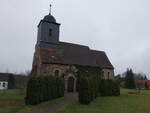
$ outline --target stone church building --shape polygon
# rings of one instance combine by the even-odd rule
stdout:
[[[71,92],[76,91],[77,79],[76,74],[78,70],[77,71],[76,65],[85,66],[99,67],[102,71],[104,79],[113,79],[114,77],[114,69],[105,52],[103,51],[92,50],[87,46],[76,44],[59,41],[59,32],[60,24],[56,22],[56,19],[50,14],[49,14],[43,18],[40,22],[38,26],[38,30],[37,43],[36,43],[34,56],[32,70],[32,74],[38,76],[60,76],[64,77],[65,81],[65,90]]]

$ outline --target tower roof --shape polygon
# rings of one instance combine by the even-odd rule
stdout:
[[[50,22],[56,23],[56,19],[50,14],[48,15],[46,15],[43,20]]]

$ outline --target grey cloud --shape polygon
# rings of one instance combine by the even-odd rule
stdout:
[[[150,47],[150,11],[149,13],[150,7],[149,8],[150,0],[123,0],[125,1],[115,0],[78,0],[73,1],[67,0],[56,0],[52,2],[53,6],[52,11],[57,20],[57,22],[61,23],[61,27],[60,40],[75,43],[77,43],[90,46],[93,49],[101,50],[106,51],[115,68],[116,73],[120,73],[126,70],[127,67],[131,67],[137,72],[143,72],[150,75],[150,61],[149,59],[150,55],[149,51]],[[31,69],[35,43],[36,43],[37,27],[40,20],[47,14],[48,14],[50,1],[48,0],[36,1],[38,0],[12,0],[14,1],[6,0],[0,0],[0,12],[1,16],[0,21],[0,52],[1,50],[0,59],[0,71],[4,71],[8,69],[12,72],[21,72],[26,70]]]

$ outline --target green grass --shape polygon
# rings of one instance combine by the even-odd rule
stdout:
[[[74,103],[74,104],[68,106],[62,110],[56,113],[150,113],[150,91],[142,90],[140,95],[128,94],[129,91],[134,91],[132,90],[122,89],[121,92],[121,96],[117,97],[99,97],[89,105],[82,105],[78,103]],[[54,100],[50,101],[40,104],[36,106],[26,106],[24,103],[25,91],[17,90],[8,90],[4,91],[0,91],[0,113],[23,113],[23,112],[28,110],[40,108],[46,105],[51,102],[56,101]],[[57,98],[56,100],[58,100]]]
[[[38,107],[36,106],[26,106],[24,102],[25,92],[24,90],[0,90],[0,113],[22,113],[23,111],[33,109],[34,107]]]
[[[1,90],[0,93],[0,113],[15,113],[20,110],[25,106],[24,104],[24,100],[23,100],[25,95],[25,91],[21,90]]]
[[[25,111],[29,111],[33,109],[36,109],[41,108],[52,102],[57,101],[61,99],[63,99],[63,97],[61,98],[57,98],[59,99],[52,100],[45,102],[42,103],[38,105],[34,106],[28,105],[30,106],[25,105],[24,100],[25,95],[25,91],[23,90],[0,90],[0,113],[24,113]]]
[[[147,91],[143,90],[140,95],[133,94],[129,94],[127,93],[134,90],[121,89],[121,96],[115,97],[99,97],[94,101],[91,104],[87,105],[82,105],[78,103],[75,103],[56,113],[150,113],[150,91]]]

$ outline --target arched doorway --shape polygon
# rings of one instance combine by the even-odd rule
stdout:
[[[54,74],[55,76],[59,76],[59,70],[55,70]]]
[[[68,80],[68,85],[67,83],[68,89],[67,87],[68,92],[73,92],[74,90],[74,85],[75,79],[73,77],[69,77]]]

